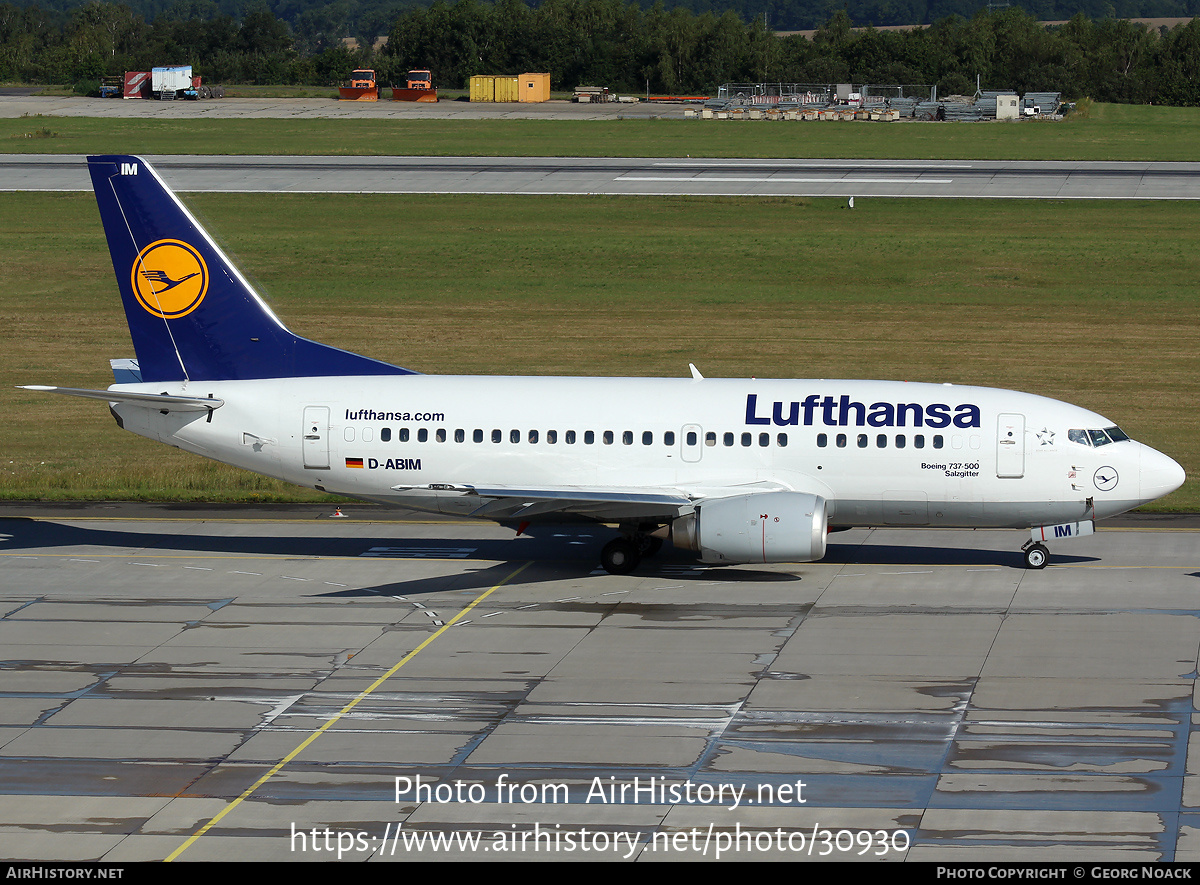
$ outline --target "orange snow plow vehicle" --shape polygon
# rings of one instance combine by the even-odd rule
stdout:
[[[339,100],[367,101],[378,101],[379,93],[374,70],[354,70],[351,74],[347,84],[339,87]]]
[[[427,70],[413,70],[408,72],[407,87],[393,87],[392,100],[397,101],[422,102],[438,102],[437,89],[431,83],[431,72]]]

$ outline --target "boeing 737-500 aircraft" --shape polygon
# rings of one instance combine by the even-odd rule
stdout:
[[[707,379],[693,368],[688,379],[428,376],[301,338],[289,332],[147,162],[133,156],[96,156],[88,162],[137,359],[113,360],[116,383],[106,390],[30,387],[107,401],[118,424],[126,430],[238,467],[327,492],[432,512],[481,517],[521,526],[539,521],[593,521],[618,525],[621,535],[602,549],[602,565],[611,573],[629,573],[667,537],[710,563],[807,562],[825,556],[827,532],[857,526],[1001,527],[1032,530],[1022,549],[1028,569],[1047,565],[1046,541],[1092,534],[1094,522],[1158,498],[1181,486],[1185,472],[1172,458],[1132,440],[1104,416],[1033,394],[977,387],[880,381]]]

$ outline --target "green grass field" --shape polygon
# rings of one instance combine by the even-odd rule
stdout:
[[[282,319],[301,334],[428,373],[686,375],[691,360],[709,377],[865,377],[981,384],[1021,389],[1070,401],[1105,414],[1133,436],[1180,459],[1192,478],[1160,507],[1200,511],[1200,442],[1192,431],[1200,386],[1200,301],[1195,294],[1200,238],[1200,204],[1159,202],[860,200],[852,212],[838,200],[438,196],[194,195],[185,200],[265,293]],[[312,499],[308,493],[203,461],[118,430],[102,404],[12,389],[27,382],[102,388],[111,382],[107,359],[132,354],[94,199],[90,194],[0,194],[0,232],[6,255],[0,266],[0,403],[8,420],[0,464],[0,498],[160,498],[198,500]]]
[[[1200,109],[1093,104],[1088,115],[1059,122],[1025,121],[1010,123],[848,123],[684,120],[682,108],[663,105],[661,120],[619,119],[604,121],[526,120],[223,119],[170,120],[31,117],[0,119],[0,153],[74,153],[314,155],[541,156],[679,156],[777,158],[1015,159],[1183,161],[1200,159]]]

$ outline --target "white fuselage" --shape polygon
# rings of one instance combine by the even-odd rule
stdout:
[[[211,413],[171,412],[119,404],[114,407],[126,429],[225,463],[328,492],[432,511],[466,514],[479,507],[479,498],[464,494],[462,487],[668,489],[699,499],[766,489],[801,491],[826,498],[830,526],[901,525],[1028,527],[1111,516],[1170,492],[1183,480],[1180,467],[1160,452],[1128,439],[1095,445],[1071,441],[1069,431],[1107,429],[1113,423],[1093,412],[1045,397],[998,389],[915,383],[869,381],[433,376],[414,375],[115,385],[112,389],[220,398],[225,403]]]

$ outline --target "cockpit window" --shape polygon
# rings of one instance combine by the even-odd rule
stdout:
[[[1116,442],[1127,441],[1131,438],[1117,427],[1113,426],[1103,429],[1068,429],[1068,439],[1072,442],[1087,446],[1101,447]]]

